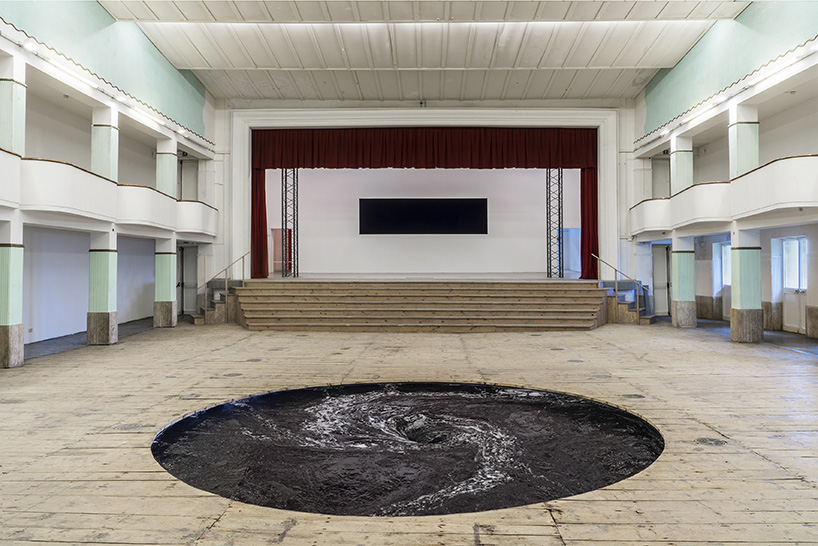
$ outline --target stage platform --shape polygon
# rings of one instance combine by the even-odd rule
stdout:
[[[460,332],[529,331],[593,329],[604,323],[606,315],[605,290],[598,287],[598,281],[525,277],[491,279],[448,275],[423,278],[403,275],[386,277],[378,276],[345,280],[337,278],[314,278],[246,280],[243,287],[234,289],[238,299],[237,321],[250,329],[341,331]]]

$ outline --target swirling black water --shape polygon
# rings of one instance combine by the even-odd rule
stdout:
[[[661,453],[665,444],[658,431],[642,419],[612,406],[578,397],[546,391],[473,384],[437,383],[384,383],[319,387],[270,393],[223,404],[191,414],[158,433],[152,445],[153,456],[170,473],[194,487],[247,503],[297,511],[342,515],[394,516],[453,514],[519,506],[587,492],[630,477],[650,465]]]

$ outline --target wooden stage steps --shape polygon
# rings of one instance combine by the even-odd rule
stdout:
[[[334,281],[297,279],[293,280],[248,280],[244,287],[234,288],[238,301],[238,321],[253,330],[436,332],[465,332],[584,330],[594,329],[605,322],[605,289],[598,288],[597,281],[562,280],[539,281]]]

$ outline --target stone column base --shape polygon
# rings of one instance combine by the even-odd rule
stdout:
[[[695,328],[697,325],[697,306],[695,301],[672,301],[671,304],[672,326],[680,328]]]
[[[783,302],[762,302],[763,320],[763,330],[779,331],[783,330]]]
[[[6,325],[0,326],[0,368],[9,368],[22,366],[24,362],[24,325],[22,324]]]
[[[818,338],[818,306],[806,306],[806,336],[812,338]]]
[[[169,328],[176,327],[177,323],[177,301],[158,302],[154,301],[154,309],[153,326],[159,328]]]
[[[759,343],[763,341],[763,313],[762,309],[739,309],[731,308],[731,315],[730,325],[731,335],[731,341],[745,343]]]
[[[87,312],[87,345],[110,345],[118,342],[118,312]]]

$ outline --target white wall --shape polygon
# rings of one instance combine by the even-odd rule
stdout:
[[[545,178],[542,170],[313,170],[301,169],[299,173],[299,245],[300,272],[304,274],[359,273],[474,273],[497,272],[545,272]],[[366,197],[486,197],[489,203],[489,235],[448,235],[358,235],[358,199]],[[268,185],[268,211],[270,227],[277,227],[280,214],[278,200],[278,173],[272,170]]]
[[[197,160],[186,159],[179,162],[179,177],[180,187],[179,198],[185,200],[198,200],[198,180],[199,176]]]
[[[651,161],[652,165],[651,169],[652,185],[652,198],[657,198],[668,197],[670,192],[670,164],[669,159],[660,158],[656,158]]]
[[[91,168],[91,131],[92,121],[65,110],[54,104],[29,93],[26,99],[26,143],[25,156],[31,157],[64,161],[86,169]],[[75,99],[64,99],[67,101]]]
[[[762,119],[759,126],[759,155],[760,165],[782,157],[805,154],[818,154],[818,99],[813,99],[774,116]],[[695,150],[694,161],[694,182],[725,181],[729,179],[729,154],[728,139],[726,135],[715,141],[699,147]]]
[[[155,241],[151,239],[144,239],[120,237],[117,240],[117,298],[118,322],[122,323],[153,316],[155,268]]]
[[[759,127],[760,163],[763,164],[780,157],[804,154],[818,154],[818,99],[813,99],[770,118],[762,119]]]
[[[729,153],[727,136],[700,147],[694,150],[694,183],[714,181],[725,181],[729,180]]]
[[[90,238],[87,233],[46,229],[26,226],[24,230],[24,247],[23,316],[26,343],[38,341],[85,331],[87,327],[88,293],[89,287],[89,260]]]
[[[120,133],[119,174],[119,183],[133,185],[140,185],[156,188],[156,172],[155,149],[125,135]]]

